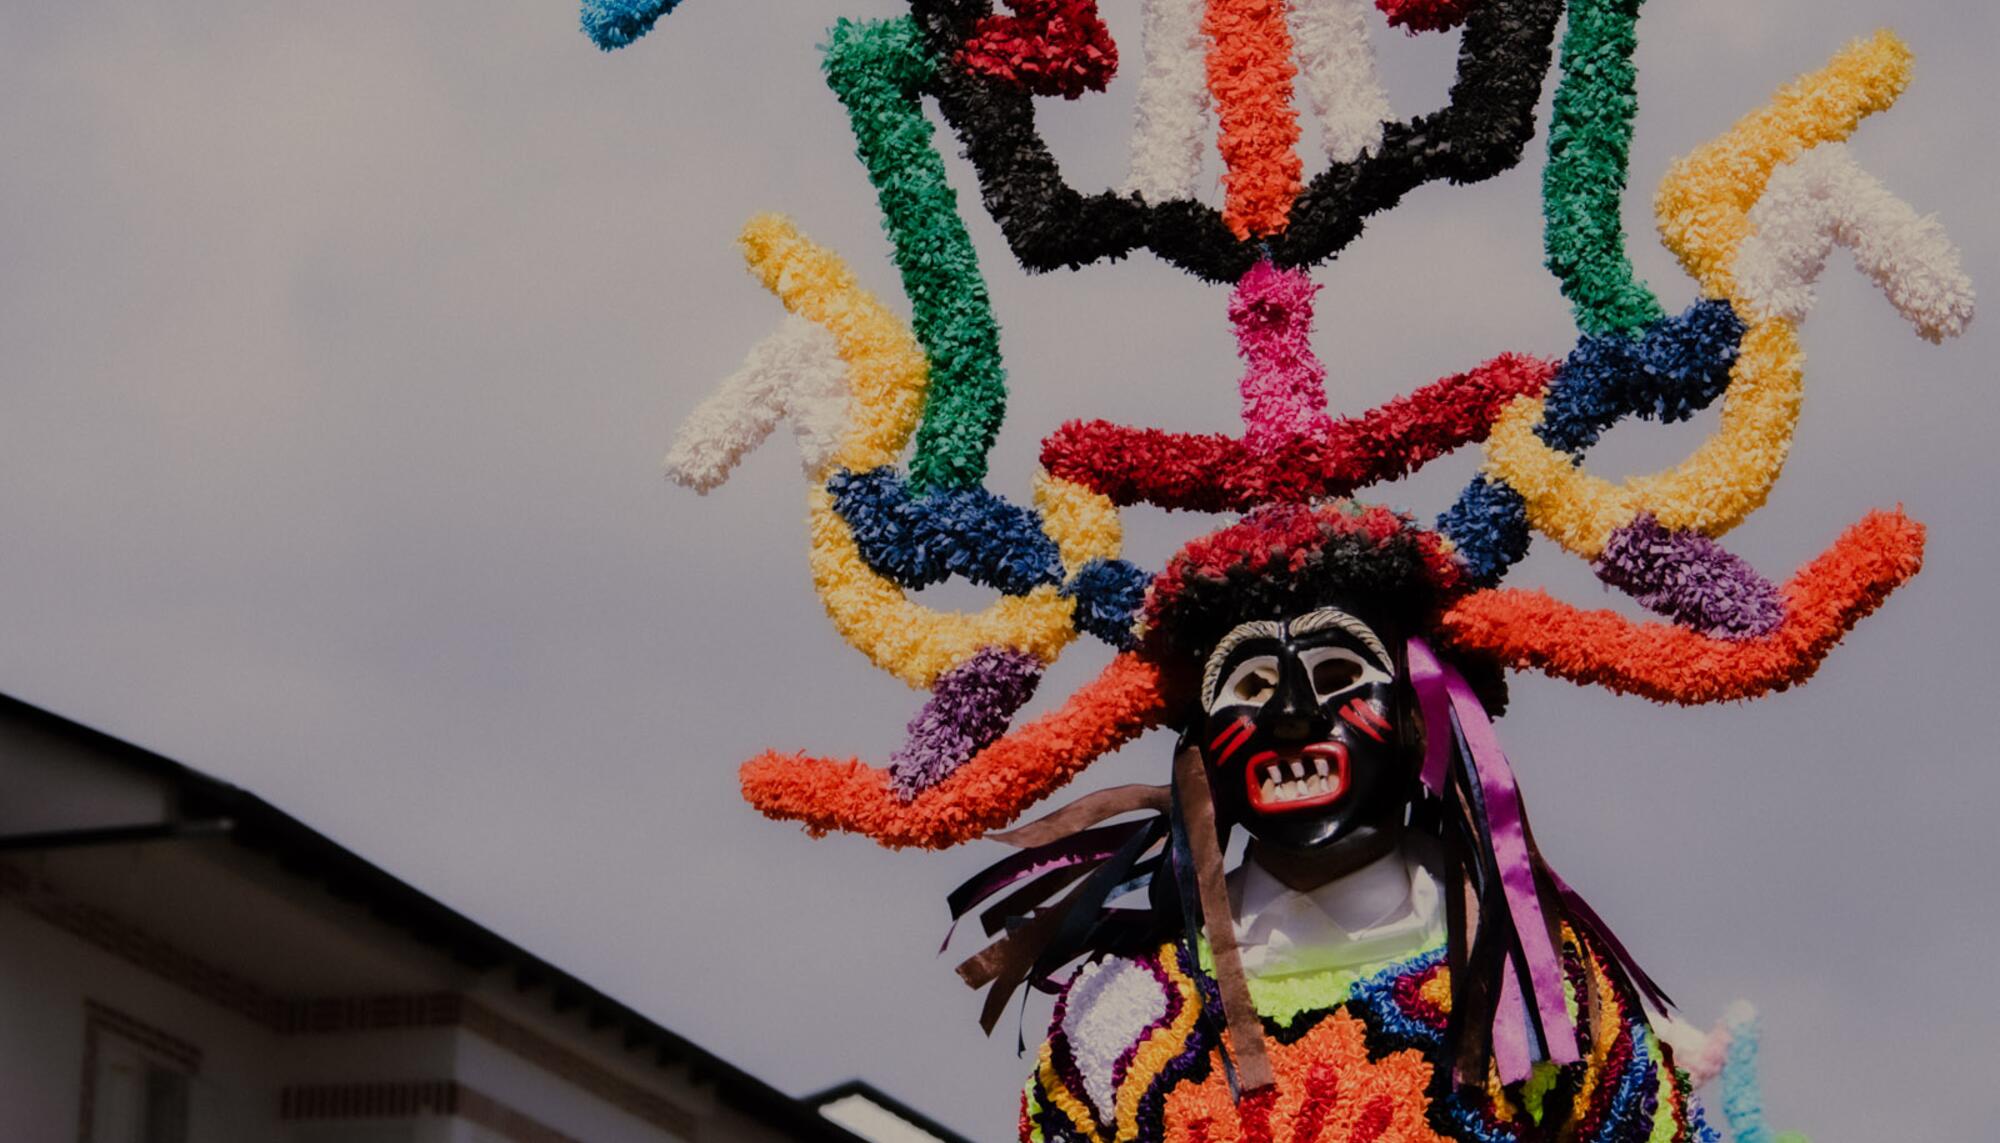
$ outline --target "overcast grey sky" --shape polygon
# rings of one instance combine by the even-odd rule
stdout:
[[[935,955],[946,891],[996,850],[900,855],[763,821],[737,799],[735,765],[766,745],[886,758],[920,697],[843,648],[810,591],[796,454],[776,440],[706,500],[664,484],[655,466],[674,426],[782,313],[740,267],[732,236],[753,209],[786,210],[886,297],[900,297],[841,112],[819,81],[815,45],[833,17],[894,14],[891,0],[693,0],[641,45],[605,58],[579,35],[573,4],[73,0],[0,9],[0,363],[0,688],[244,784],[430,892],[713,1049],[797,1092],[859,1073],[979,1140],[1009,1137],[1025,1061],[975,1028],[976,999]],[[1933,527],[1929,569],[1861,628],[1808,688],[1752,705],[1680,711],[1525,677],[1503,727],[1547,853],[1702,1024],[1740,995],[1763,1007],[1775,1124],[1837,1140],[1991,1138],[1999,1019],[1992,747],[1996,665],[1993,317],[1942,349],[1925,345],[1837,254],[1809,325],[1807,409],[1786,478],[1730,545],[1781,578],[1869,508],[1902,503]],[[1856,155],[1919,209],[1941,214],[1984,287],[2000,290],[2000,229],[1993,217],[1996,7],[1964,0],[1653,0],[1642,23],[1640,124],[1628,221],[1639,266],[1673,307],[1693,291],[1651,237],[1650,192],[1668,163],[1855,36],[1891,22],[1917,50],[1914,88],[1856,136]],[[1506,349],[1560,354],[1574,331],[1539,255],[1539,138],[1520,169],[1481,187],[1423,189],[1320,272],[1319,334],[1337,410],[1355,410]],[[1198,429],[1235,425],[1237,375],[1222,291],[1146,260],[1029,280],[965,196],[1000,315],[1014,396],[993,487],[1024,499],[1039,436],[1075,415]],[[1083,186],[1119,179],[1137,67],[1137,1],[1104,5],[1129,61],[1110,93],[1048,110],[1053,143]],[[1456,37],[1381,40],[1400,109],[1439,102]],[[1678,459],[1714,421],[1619,429],[1592,462],[1614,475]],[[1585,567],[1544,544],[1511,578],[1593,606],[1607,600]],[[1378,495],[1427,515],[1443,507],[1477,462],[1466,455]],[[1134,557],[1153,566],[1204,521],[1129,512]],[[1092,782],[1160,779],[1167,744],[1147,739],[1091,773]],[[1045,706],[1099,669],[1106,652],[1080,644],[1042,687]]]

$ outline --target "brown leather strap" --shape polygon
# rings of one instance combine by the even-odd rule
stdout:
[[[1194,864],[1197,890],[1222,1002],[1241,1098],[1273,1085],[1275,1080],[1261,1021],[1250,996],[1235,933],[1233,915],[1224,878],[1224,864],[1204,762],[1198,749],[1191,746],[1179,750],[1173,769]]]

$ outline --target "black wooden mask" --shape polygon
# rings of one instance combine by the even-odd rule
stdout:
[[[1318,849],[1370,830],[1392,836],[1401,830],[1417,781],[1414,718],[1398,644],[1348,610],[1329,606],[1279,620],[1259,620],[1239,624],[1218,641],[1204,664],[1200,740],[1218,813],[1264,843],[1297,850]]]

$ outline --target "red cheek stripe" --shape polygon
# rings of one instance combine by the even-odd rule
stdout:
[[[1249,740],[1254,729],[1251,719],[1241,718],[1221,731],[1211,743],[1209,749],[1211,754],[1218,754],[1215,760],[1215,765],[1222,765]]]
[[[1378,742],[1386,741],[1385,734],[1392,726],[1379,709],[1372,703],[1358,697],[1351,701],[1340,713],[1341,719]]]

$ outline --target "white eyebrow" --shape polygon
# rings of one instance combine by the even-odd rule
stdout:
[[[1364,621],[1336,608],[1322,608],[1290,620],[1287,625],[1289,634],[1295,636],[1326,630],[1338,630],[1347,633],[1366,646],[1376,657],[1382,669],[1389,673],[1394,674],[1394,664],[1385,646],[1375,632]]]
[[[1212,704],[1221,681],[1221,670],[1232,652],[1244,642],[1259,638],[1277,639],[1281,637],[1280,623],[1268,620],[1258,620],[1241,624],[1229,631],[1216,645],[1205,665],[1201,691],[1203,708]]]

